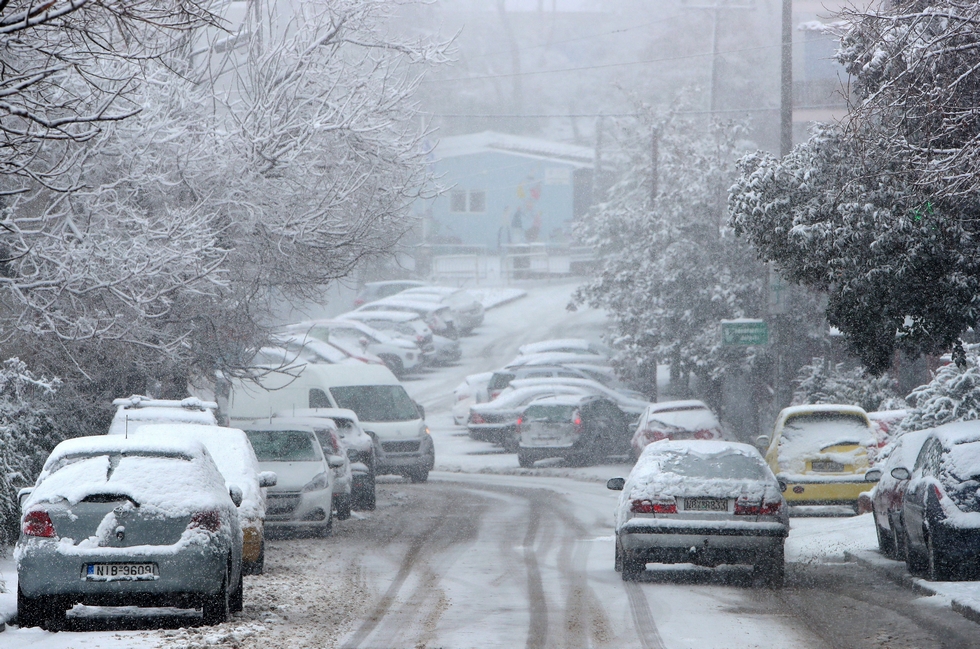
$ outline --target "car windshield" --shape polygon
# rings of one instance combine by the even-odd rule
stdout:
[[[367,386],[347,386],[330,388],[331,395],[339,407],[354,411],[361,422],[393,422],[420,419],[416,406],[401,385],[369,385]]]
[[[570,423],[578,407],[574,405],[545,405],[541,404],[537,405],[531,404],[524,412],[524,420],[528,422]]]
[[[765,480],[768,476],[767,468],[760,458],[755,458],[739,453],[706,456],[692,453],[679,453],[664,455],[661,465],[661,471],[691,478],[710,479],[726,479]]]
[[[282,462],[315,461],[320,460],[320,456],[316,451],[314,438],[308,431],[245,431],[260,462]]]

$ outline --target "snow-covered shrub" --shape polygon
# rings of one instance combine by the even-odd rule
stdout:
[[[17,358],[11,358],[0,364],[0,548],[13,542],[17,536],[19,517],[17,490],[32,483],[53,446],[60,440],[50,414],[53,396],[59,385],[59,380],[37,376],[29,370],[26,364]]]
[[[811,363],[800,368],[793,396],[793,405],[814,404],[844,404],[860,406],[867,412],[904,408],[905,404],[896,392],[897,384],[887,373],[879,377],[870,376],[861,368],[846,370],[842,364],[828,365],[823,358],[814,358]]]
[[[932,381],[913,390],[907,399],[913,407],[902,423],[902,431],[911,431],[929,428],[956,421],[980,420],[980,358],[974,353],[968,353],[966,357],[966,367],[962,369],[955,364],[945,365],[938,370]]]

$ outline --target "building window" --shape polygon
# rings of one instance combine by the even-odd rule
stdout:
[[[467,193],[463,190],[452,190],[450,197],[450,211],[456,213],[467,212]]]
[[[486,212],[486,192],[482,190],[471,190],[469,193],[469,212],[473,212],[482,213]]]

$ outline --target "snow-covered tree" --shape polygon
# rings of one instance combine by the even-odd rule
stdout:
[[[953,350],[958,363],[964,362],[958,335],[979,322],[980,261],[976,215],[980,186],[980,147],[976,136],[980,122],[980,67],[976,66],[980,43],[980,4],[955,0],[899,0],[881,4],[877,11],[846,10],[840,15],[842,40],[838,58],[852,76],[853,104],[844,123],[823,127],[781,161],[763,152],[744,158],[730,198],[731,224],[790,279],[829,294],[828,321],[840,329],[855,352],[872,372],[881,373],[890,367],[896,348],[912,356]]]
[[[932,381],[915,389],[906,399],[913,406],[902,423],[902,431],[921,430],[956,421],[968,421],[980,419],[980,359],[975,350],[966,353],[965,367],[960,367],[955,364],[947,364],[938,369]]]
[[[831,365],[822,358],[814,358],[812,362],[799,369],[793,396],[793,405],[812,404],[846,404],[860,406],[866,411],[890,410],[906,407],[896,390],[896,382],[887,374],[878,377],[870,376],[861,368],[846,369],[842,363]]]

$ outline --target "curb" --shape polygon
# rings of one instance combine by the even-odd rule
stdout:
[[[911,576],[907,571],[904,564],[887,559],[875,553],[863,552],[845,551],[844,555],[846,560],[852,561],[870,569],[884,576],[892,582],[917,594],[931,596],[939,595],[950,599],[950,609],[976,624],[980,624],[980,609],[974,604],[968,603],[954,596],[950,596],[941,589],[932,586],[925,580]]]

